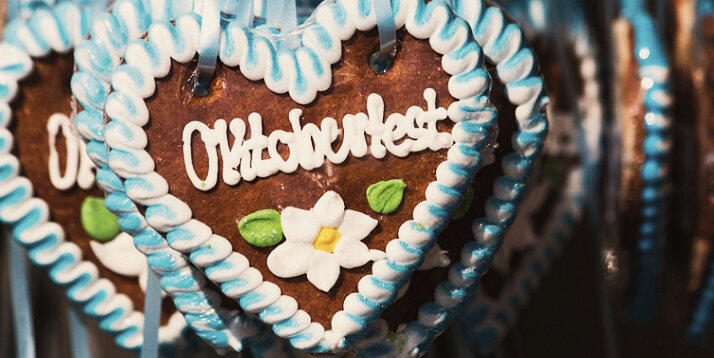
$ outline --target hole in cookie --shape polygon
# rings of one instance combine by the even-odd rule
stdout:
[[[395,60],[398,50],[399,44],[397,43],[391,50],[387,49],[382,50],[378,48],[370,56],[368,60],[371,68],[375,73],[379,75],[384,74],[389,71],[393,64]]]

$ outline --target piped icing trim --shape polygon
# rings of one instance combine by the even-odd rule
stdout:
[[[189,2],[165,0],[152,0],[147,3],[136,0],[122,0],[115,2],[110,13],[105,13],[92,25],[89,39],[79,44],[75,51],[76,70],[71,83],[73,93],[83,106],[76,118],[76,128],[83,139],[87,141],[87,155],[97,167],[97,185],[107,193],[106,203],[109,210],[119,217],[119,225],[124,231],[133,235],[136,248],[146,256],[149,265],[160,275],[162,287],[172,298],[178,310],[183,313],[188,323],[200,337],[218,349],[239,351],[247,344],[253,353],[260,355],[269,352],[275,356],[286,356],[283,345],[275,340],[272,334],[257,326],[252,318],[236,311],[228,310],[222,307],[220,297],[206,286],[205,277],[179,252],[169,247],[163,236],[148,226],[133,204],[126,197],[124,184],[106,165],[107,148],[104,143],[103,111],[110,84],[110,74],[122,62],[126,45],[132,40],[145,35],[152,20],[166,21],[191,12],[193,4]]]
[[[13,118],[10,105],[16,94],[21,80],[33,71],[33,58],[43,57],[52,52],[67,53],[88,31],[87,25],[95,14],[91,11],[82,9],[74,2],[66,1],[55,6],[36,9],[27,21],[15,20],[5,28],[4,42],[0,43],[0,51],[3,55],[0,61],[0,205],[0,221],[10,227],[13,238],[28,249],[28,255],[34,264],[47,268],[51,279],[59,285],[66,287],[67,296],[72,301],[81,305],[84,311],[97,319],[102,329],[114,334],[116,343],[125,349],[139,349],[142,343],[143,313],[135,311],[131,300],[126,296],[117,292],[113,282],[99,276],[97,268],[92,262],[83,260],[81,251],[74,243],[66,241],[63,228],[50,220],[49,204],[33,195],[32,183],[20,174],[20,163],[12,153],[14,136],[7,127]],[[159,338],[162,345],[180,343],[187,323],[180,316],[171,318],[168,324],[160,329]],[[86,175],[81,180],[86,183]]]
[[[556,108],[548,107],[549,118],[561,123],[557,126],[551,126],[551,139],[546,140],[545,153],[557,154],[564,150],[571,155],[577,155],[575,147],[569,149],[555,146],[559,135],[554,135],[553,131],[561,129],[569,133],[562,133],[571,136],[582,135],[588,155],[583,158],[576,169],[568,174],[563,197],[557,204],[552,221],[546,224],[544,237],[546,242],[538,242],[535,250],[527,254],[521,270],[511,274],[500,295],[494,299],[479,291],[474,295],[475,299],[467,305],[457,319],[460,332],[469,338],[463,340],[466,344],[482,354],[487,354],[497,347],[510,328],[517,320],[520,309],[526,305],[553,261],[558,256],[567,240],[571,238],[572,229],[581,219],[587,199],[586,188],[597,172],[592,170],[592,166],[599,162],[601,148],[599,140],[602,133],[603,112],[598,75],[597,57],[593,47],[592,37],[584,23],[575,18],[572,26],[565,39],[573,47],[578,64],[577,72],[583,85],[583,94],[577,101],[581,133],[577,134],[577,129],[566,122],[574,120],[571,113],[555,112]]]
[[[545,93],[544,83],[538,72],[535,57],[518,25],[509,22],[503,11],[497,6],[491,6],[482,1],[451,0],[450,4],[456,13],[467,21],[477,42],[482,46],[487,60],[496,65],[496,79],[505,84],[507,97],[516,107],[515,113],[519,131],[512,136],[515,152],[507,154],[501,164],[506,174],[497,179],[494,185],[494,195],[486,201],[486,217],[476,219],[472,226],[474,241],[465,244],[461,252],[461,261],[452,264],[449,269],[448,280],[439,284],[435,290],[435,300],[421,306],[418,320],[409,323],[395,336],[389,333],[385,323],[376,322],[367,332],[368,337],[372,337],[368,343],[360,345],[360,356],[374,357],[412,356],[425,353],[433,339],[444,331],[449,322],[459,313],[463,304],[468,301],[478,285],[479,279],[490,267],[495,254],[502,244],[504,234],[513,220],[530,172],[542,149],[548,126],[544,110],[549,101]]]
[[[271,325],[278,336],[286,337],[294,347],[319,352],[340,348],[348,344],[343,338],[361,332],[396,296],[397,292],[433,245],[437,233],[443,229],[463,190],[482,163],[482,153],[488,145],[489,131],[495,124],[495,111],[487,106],[488,75],[483,68],[480,47],[471,40],[471,32],[466,23],[452,14],[448,6],[440,1],[401,0],[393,2],[396,27],[405,27],[415,38],[428,39],[433,49],[442,55],[442,66],[451,76],[448,87],[451,95],[458,99],[448,107],[449,118],[456,123],[452,132],[455,143],[449,151],[448,159],[437,168],[436,180],[426,192],[426,200],[414,209],[414,220],[401,225],[399,237],[387,245],[386,258],[374,263],[372,273],[362,278],[357,291],[346,298],[344,308],[332,318],[332,332],[312,321],[307,313],[298,309],[295,299],[281,294],[277,285],[263,280],[260,272],[249,266],[247,257],[233,251],[228,240],[212,233],[209,227],[191,218],[191,212],[187,205],[168,193],[168,183],[154,171],[154,163],[145,150],[146,136],[142,128],[148,121],[148,112],[143,100],[154,93],[154,78],[167,76],[172,59],[183,63],[193,59],[196,52],[199,19],[192,15],[178,18],[175,22],[157,21],[151,26],[146,40],[131,41],[126,50],[126,64],[117,68],[112,77],[113,92],[106,101],[106,112],[111,119],[104,130],[109,153],[89,149],[90,155],[106,161],[124,181],[118,179],[113,183],[126,189],[126,196],[107,199],[123,206],[127,215],[140,216],[135,206],[126,201],[127,197],[146,207],[146,219],[150,225],[164,232],[170,246],[185,253],[194,264],[204,269],[211,280],[218,283],[226,295],[237,300],[244,310],[256,313],[262,320]],[[366,30],[375,26],[376,19],[367,0],[341,0],[334,2],[326,2],[316,10],[313,23],[301,30],[301,47],[277,51],[270,40],[259,33],[231,22],[221,36],[220,58],[227,66],[238,66],[243,75],[252,80],[264,80],[269,89],[277,93],[288,93],[298,103],[310,103],[318,92],[331,86],[331,65],[341,58],[341,41],[349,39],[356,30]],[[103,137],[100,117],[92,118],[78,118],[78,127],[83,136],[99,141]],[[75,92],[79,100],[91,102],[94,91],[78,88]]]
[[[470,346],[480,353],[485,355],[492,351],[501,341],[518,318],[520,310],[529,302],[532,295],[551,266],[553,262],[561,253],[564,245],[571,236],[573,228],[581,220],[585,196],[582,168],[578,168],[569,174],[562,200],[558,202],[553,215],[555,219],[547,224],[544,231],[544,236],[535,248],[524,258],[519,271],[512,273],[497,299],[492,299],[478,288],[471,301],[458,316],[456,321],[460,330],[469,338]]]
[[[539,284],[540,280],[548,270],[553,260],[558,256],[567,240],[571,238],[573,227],[580,221],[586,200],[586,183],[594,173],[587,169],[599,160],[601,150],[599,140],[601,134],[603,114],[597,75],[597,59],[592,47],[592,39],[585,27],[577,26],[567,38],[575,50],[575,56],[579,63],[578,73],[583,84],[583,96],[577,99],[580,112],[581,125],[584,129],[586,145],[589,154],[587,163],[581,163],[568,177],[563,198],[558,203],[553,216],[554,220],[547,224],[545,232],[546,242],[538,245],[537,249],[526,257],[521,271],[515,273],[496,300],[492,300],[486,294],[476,293],[474,302],[466,307],[458,319],[460,327],[471,340],[473,348],[485,355],[497,346],[517,319],[519,310],[527,304],[532,294]],[[571,135],[575,135],[574,128],[571,128]]]
[[[645,136],[642,149],[645,157],[640,173],[642,184],[641,198],[642,204],[638,243],[637,273],[640,279],[636,280],[633,290],[633,302],[652,302],[656,300],[658,282],[662,268],[660,239],[664,233],[667,218],[665,212],[670,181],[671,127],[672,122],[669,113],[669,107],[672,101],[670,93],[670,69],[666,52],[663,47],[663,43],[653,18],[649,15],[640,2],[625,2],[622,14],[632,24],[635,42],[634,55],[639,64],[638,72],[644,92],[643,96],[645,113],[643,120],[645,132]]]

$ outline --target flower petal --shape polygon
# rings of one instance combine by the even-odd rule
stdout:
[[[317,236],[321,228],[318,222],[314,219],[314,215],[310,212],[306,210],[293,207],[286,207],[281,213],[281,224],[284,235],[287,241],[299,243],[306,243],[311,244]]]
[[[335,228],[341,223],[345,209],[345,205],[343,200],[338,193],[332,191],[328,191],[319,199],[311,210],[322,227]]]
[[[283,278],[288,278],[298,276],[307,272],[309,263],[315,249],[309,244],[297,243],[286,241],[272,250],[267,259],[267,265],[270,271],[277,276]]]
[[[352,210],[346,210],[342,222],[337,229],[344,239],[353,240],[363,240],[377,225],[378,221],[363,213]]]
[[[353,268],[361,266],[367,263],[371,257],[369,248],[363,242],[356,240],[340,240],[336,245],[334,253],[340,266],[347,268]]]
[[[109,242],[103,243],[94,240],[90,240],[90,246],[93,252],[102,265],[114,272],[121,275],[133,277],[137,277],[143,271],[147,269],[147,264],[145,255],[138,251],[135,247],[131,236],[122,232]]]
[[[335,285],[340,273],[340,267],[335,256],[326,252],[320,250],[316,250],[311,259],[307,273],[307,279],[320,290],[327,292]]]

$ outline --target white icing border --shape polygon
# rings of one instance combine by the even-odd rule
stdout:
[[[22,83],[22,79],[32,73],[34,65],[33,58],[42,58],[53,52],[66,55],[87,33],[87,23],[94,14],[71,1],[65,1],[57,5],[35,10],[27,20],[17,19],[9,23],[4,32],[4,38],[0,45],[0,53],[4,54],[0,61],[0,66],[9,69],[0,73],[0,89],[7,89],[4,95],[0,95],[0,137],[3,141],[0,145],[0,170],[4,173],[0,179],[0,220],[10,227],[13,238],[27,248],[31,260],[34,264],[48,268],[48,272],[53,282],[66,287],[67,296],[72,302],[80,303],[89,315],[97,317],[101,328],[115,334],[115,341],[122,348],[134,350],[142,347],[144,314],[134,310],[131,300],[125,295],[117,292],[113,282],[101,277],[95,264],[82,258],[82,252],[76,244],[65,240],[65,232],[61,226],[50,220],[50,211],[46,201],[33,196],[32,182],[20,175],[20,162],[12,153],[14,138],[13,134],[7,127],[11,122],[12,111],[10,105]],[[159,330],[159,340],[160,344],[184,345],[183,331],[188,327],[181,313],[177,312]]]
[[[209,278],[224,285],[224,291],[230,297],[237,298],[246,311],[259,312],[262,319],[272,325],[279,336],[288,337],[296,348],[327,351],[344,344],[342,337],[361,331],[371,315],[391,300],[411,270],[415,269],[425,253],[419,246],[431,247],[438,227],[444,224],[461,196],[457,188],[447,195],[435,183],[426,191],[427,200],[414,209],[415,220],[431,230],[419,229],[409,222],[400,228],[400,240],[395,239],[387,247],[387,260],[379,260],[373,267],[373,275],[363,277],[359,284],[359,292],[346,297],[345,308],[351,312],[340,311],[332,319],[333,330],[325,332],[321,324],[311,323],[307,313],[298,310],[294,299],[281,295],[278,286],[262,280],[259,271],[248,267],[247,258],[233,251],[227,240],[211,233],[210,228],[191,218],[191,212],[187,205],[168,193],[168,184],[153,169],[153,162],[144,149],[147,144],[142,126],[148,122],[148,113],[142,99],[154,94],[154,81],[143,79],[166,76],[172,59],[185,63],[195,56],[199,24],[195,16],[184,16],[172,24],[165,22],[153,23],[147,41],[130,42],[125,56],[128,65],[119,67],[112,76],[113,92],[107,100],[106,113],[112,120],[105,128],[106,145],[110,148],[108,163],[115,172],[126,179],[127,195],[139,204],[147,206],[146,219],[150,225],[167,234],[168,243],[182,252],[191,252],[190,257],[194,264],[206,268]],[[317,26],[306,29],[302,36],[303,46],[293,51],[280,51],[276,59],[271,42],[262,40],[261,36],[243,28],[229,26],[221,40],[221,59],[229,66],[240,65],[240,69],[247,78],[254,80],[264,78],[269,89],[279,93],[287,92],[299,103],[310,103],[318,91],[331,87],[329,71],[317,71],[314,67],[336,62],[341,56],[341,46],[334,46],[336,41],[349,39],[356,29],[364,30],[374,27],[376,20],[373,13],[364,16],[357,0],[331,2],[317,10],[315,16]],[[471,180],[469,170],[455,174],[452,166],[478,166],[481,155],[469,156],[459,148],[458,143],[478,143],[488,139],[488,133],[471,134],[461,123],[490,124],[495,113],[491,110],[483,110],[480,114],[465,112],[465,105],[473,111],[486,104],[486,98],[477,96],[484,91],[488,83],[485,70],[475,67],[481,63],[480,49],[475,42],[469,42],[471,32],[465,21],[453,17],[447,6],[439,1],[433,1],[426,5],[418,0],[395,2],[395,22],[418,38],[430,38],[430,43],[437,52],[446,54],[442,60],[443,69],[454,76],[449,82],[449,92],[458,99],[449,108],[450,119],[458,122],[453,131],[456,143],[449,152],[449,160],[437,168],[437,180],[447,187],[462,187]],[[248,47],[267,62],[250,62],[250,56],[234,50]],[[239,278],[249,281],[249,286],[234,290],[225,286]],[[272,65],[287,71],[279,79],[271,75]],[[286,311],[276,316],[265,313],[277,309]],[[424,15],[428,20],[423,23],[414,22],[415,18]],[[223,270],[220,266],[227,264],[240,269]],[[367,305],[360,296],[373,301],[374,306]],[[82,134],[91,138],[93,134],[88,131]],[[401,266],[397,271],[389,265]],[[545,128],[536,125],[533,130]]]
[[[577,72],[582,82],[583,95],[576,99],[588,152],[588,163],[581,161],[568,175],[562,197],[557,203],[551,220],[546,224],[543,237],[529,254],[524,259],[519,270],[511,274],[497,298],[491,298],[479,289],[475,294],[475,299],[465,307],[462,313],[457,319],[458,326],[469,339],[465,341],[466,345],[474,348],[481,354],[487,354],[496,347],[517,319],[519,310],[529,302],[531,296],[550,267],[552,263],[559,255],[563,247],[572,236],[573,227],[582,219],[586,197],[585,178],[593,173],[588,173],[588,166],[599,163],[601,150],[600,138],[602,134],[603,116],[603,105],[600,93],[597,59],[591,36],[585,24],[578,24],[564,37],[573,47],[575,57],[578,62]],[[562,117],[552,108],[548,108],[550,118]],[[573,128],[573,136],[577,141],[577,131]],[[572,120],[566,116],[563,120]]]

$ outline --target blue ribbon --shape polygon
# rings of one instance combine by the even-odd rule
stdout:
[[[235,9],[237,16],[237,21],[242,25],[249,28],[253,25],[254,4],[254,0],[238,0],[237,5],[237,9]]]
[[[7,0],[7,4],[6,2],[7,7],[7,11],[6,16],[7,22],[9,22],[18,16],[20,8],[20,0]]]
[[[72,358],[90,358],[90,354],[88,344],[88,336],[86,327],[81,318],[81,314],[75,306],[69,304],[68,310],[70,333]]]
[[[209,90],[217,62],[219,48],[220,32],[222,27],[232,20],[237,19],[243,26],[252,27],[254,7],[253,0],[203,0],[201,12],[201,27],[199,37],[198,62],[198,66],[192,77],[193,85],[192,91],[195,96],[203,96],[207,95]]]
[[[10,277],[11,299],[12,305],[16,339],[16,348],[17,357],[35,357],[35,343],[32,314],[32,306],[29,287],[30,283],[28,272],[28,261],[24,250],[18,243],[13,240],[8,232],[4,231],[4,238],[8,244],[10,268],[9,267]]]
[[[271,27],[278,28],[282,36],[274,38],[276,47],[292,47],[296,42],[296,38],[293,33],[297,26],[298,21],[297,16],[297,9],[296,0],[267,0],[266,9],[266,24]]]
[[[281,32],[285,33],[289,33],[293,31],[297,26],[297,9],[295,0],[286,0],[284,2],[281,23]]]
[[[700,18],[705,15],[709,14],[714,13],[714,1],[710,0],[698,0],[697,3],[697,16]]]
[[[220,34],[220,26],[221,20],[219,4],[219,0],[203,0],[201,12],[201,24],[199,36],[198,62],[198,66],[192,78],[194,82],[192,91],[195,96],[205,96],[208,92],[215,69],[218,55]]]
[[[275,27],[280,27],[282,19],[284,6],[283,1],[285,0],[266,0],[265,20],[267,25]]]
[[[143,334],[144,338],[140,358],[158,358],[158,332],[160,323],[161,309],[161,300],[162,302],[160,279],[149,267],[148,269],[147,286],[145,294],[144,311],[145,320]]]
[[[370,61],[374,71],[378,73],[383,73],[387,71],[391,65],[392,59],[396,54],[397,43],[396,38],[396,26],[394,21],[391,0],[373,0],[372,4],[377,20],[377,26],[380,42],[380,50],[372,55]]]

